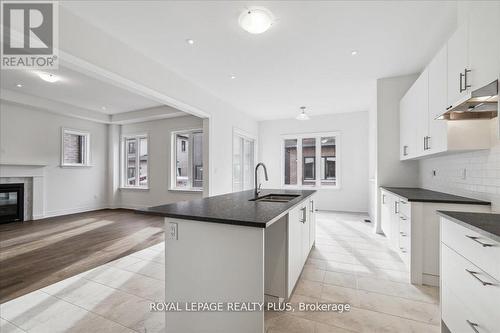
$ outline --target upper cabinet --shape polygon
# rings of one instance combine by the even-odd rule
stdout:
[[[418,158],[451,151],[462,151],[490,148],[490,122],[485,119],[450,121],[437,119],[448,109],[470,98],[471,92],[498,79],[500,74],[500,1],[470,1],[459,3],[459,16],[457,29],[445,45],[441,48],[402,99],[400,103],[400,160]]]
[[[482,87],[492,82],[497,79],[500,71],[500,1],[472,1],[468,10],[468,25],[469,37],[468,41],[469,61],[469,66],[470,74],[468,80],[472,90]]]

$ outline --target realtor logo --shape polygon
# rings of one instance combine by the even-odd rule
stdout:
[[[58,61],[58,57],[56,53],[58,49],[58,13],[56,1],[39,1],[35,2],[19,1],[2,1],[2,35],[1,65],[2,69],[39,69],[43,68],[47,69],[57,69]]]

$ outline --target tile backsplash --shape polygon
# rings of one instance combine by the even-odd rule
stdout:
[[[475,151],[448,155],[426,159],[419,161],[419,178],[420,186],[428,189],[490,201],[492,202],[492,210],[496,212],[500,212],[500,141],[497,135],[497,119],[492,119],[492,134],[491,138],[492,142],[492,148],[488,150]]]

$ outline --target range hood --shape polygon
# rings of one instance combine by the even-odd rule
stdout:
[[[438,117],[437,119],[452,120],[481,119],[490,119],[496,117],[498,114],[498,80],[496,80],[491,83],[483,87],[471,92],[467,99],[461,101],[455,105],[449,107],[444,114]]]

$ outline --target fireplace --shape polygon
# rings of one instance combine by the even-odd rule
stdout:
[[[24,183],[10,183],[8,184],[0,184],[0,223],[4,223],[18,221],[24,221]]]

